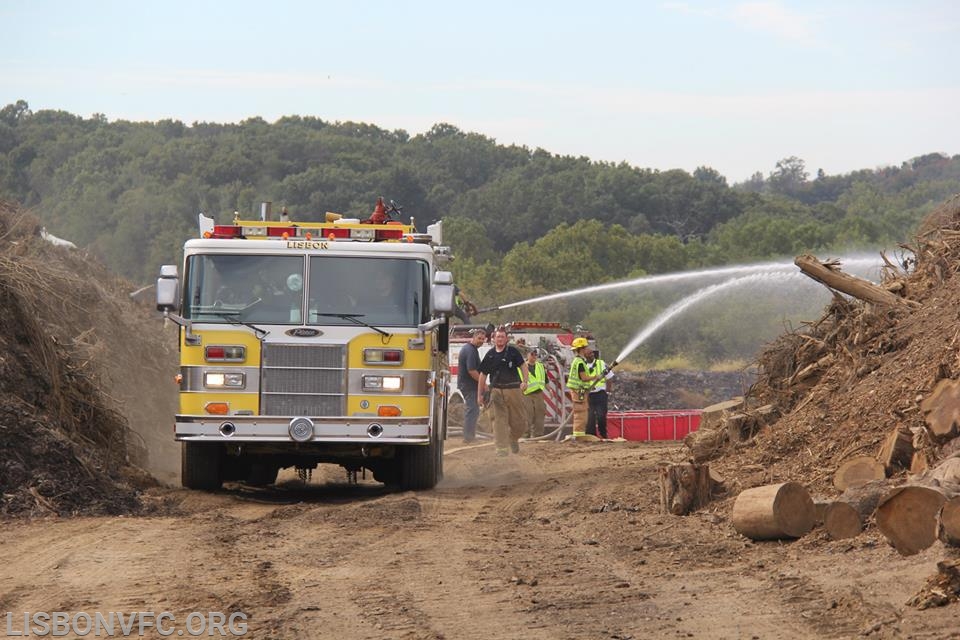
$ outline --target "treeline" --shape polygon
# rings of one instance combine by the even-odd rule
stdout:
[[[859,171],[839,176],[810,175],[801,158],[785,158],[769,173],[732,186],[713,168],[662,171],[556,155],[542,149],[499,145],[490,138],[440,123],[421,136],[354,122],[329,122],[313,117],[288,116],[271,123],[255,117],[238,124],[110,121],[99,114],[87,119],[61,111],[32,111],[25,101],[0,108],[0,196],[34,209],[53,233],[90,249],[121,275],[141,284],[153,280],[159,264],[179,261],[182,241],[195,235],[198,211],[228,221],[235,210],[252,217],[261,200],[288,207],[294,219],[315,220],[328,210],[366,218],[378,195],[394,200],[422,228],[441,217],[455,254],[454,273],[479,305],[488,306],[629,277],[816,252],[879,248],[907,240],[923,214],[960,189],[960,158],[935,153],[905,161],[901,166]],[[593,321],[615,334],[623,316],[650,315],[662,302],[618,293],[580,308],[575,300],[532,308],[524,316],[562,315],[571,322]]]

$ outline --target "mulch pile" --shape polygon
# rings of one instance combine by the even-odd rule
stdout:
[[[17,516],[127,513],[139,509],[138,489],[151,485],[150,477],[134,464],[146,457],[141,438],[131,431],[125,404],[105,390],[116,389],[113,373],[120,364],[136,370],[144,359],[130,354],[156,350],[141,337],[147,322],[153,321],[148,310],[129,299],[130,284],[116,278],[86,252],[54,246],[40,237],[41,226],[34,216],[12,204],[0,203],[0,352],[0,517]]]
[[[894,427],[923,429],[924,419],[919,405],[940,379],[960,376],[960,228],[960,196],[954,196],[926,218],[912,245],[903,245],[899,259],[888,259],[880,285],[911,302],[898,308],[881,307],[837,294],[821,318],[779,338],[759,356],[758,378],[748,394],[752,406],[772,404],[779,419],[771,420],[752,439],[727,446],[712,464],[739,489],[790,480],[804,483],[813,493],[827,496],[835,492],[831,485],[834,472],[845,459],[857,455],[875,455]],[[924,451],[931,464],[942,457],[943,443],[926,442]]]

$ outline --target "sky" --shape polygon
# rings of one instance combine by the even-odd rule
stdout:
[[[894,165],[928,153],[960,154],[960,4],[952,0],[789,0],[750,2],[491,0],[478,4],[428,0],[384,1],[192,0],[116,1],[0,0],[0,107],[24,99],[33,111],[53,108],[87,118],[99,113],[111,120],[237,123],[258,116],[269,122],[290,114],[331,120],[363,122],[416,135],[444,122],[505,144],[658,170],[713,168],[733,183],[773,171],[778,161],[795,155],[813,176],[820,168],[830,175]]]

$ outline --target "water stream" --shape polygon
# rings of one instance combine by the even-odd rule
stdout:
[[[732,266],[638,277],[633,279],[603,284],[540,296],[481,310],[486,311],[502,310],[526,305],[632,287],[641,287],[701,280],[701,284],[718,279],[722,281],[699,289],[674,303],[658,315],[639,332],[621,351],[613,363],[620,363],[664,325],[693,305],[718,293],[738,286],[764,284],[793,280],[810,282],[792,261],[782,261]],[[876,280],[883,262],[879,255],[857,255],[837,259],[844,272]]]
[[[724,267],[710,269],[644,276],[628,280],[602,284],[573,290],[545,295],[501,305],[484,311],[505,309],[564,298],[590,294],[624,288],[676,283],[691,280],[708,280],[714,278],[773,272],[788,272],[799,273],[798,269],[792,261],[783,261]],[[878,267],[883,263],[879,256],[841,258],[840,261],[843,269],[848,272],[863,271]]]
[[[742,285],[768,283],[793,279],[800,280],[806,277],[798,271],[789,272],[781,271],[767,271],[738,277],[703,288],[671,305],[657,316],[630,341],[615,359],[615,363],[621,362],[652,335],[674,317],[680,314],[693,305],[711,296],[728,289]]]

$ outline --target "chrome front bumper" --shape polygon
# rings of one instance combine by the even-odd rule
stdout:
[[[182,441],[231,442],[311,443],[400,444],[424,444],[430,442],[431,428],[429,417],[397,418],[382,418],[374,416],[312,418],[275,416],[225,416],[215,419],[208,416],[176,415],[175,438]],[[296,439],[291,435],[291,424],[297,421],[301,428]],[[302,431],[305,418],[312,424],[312,434]]]

